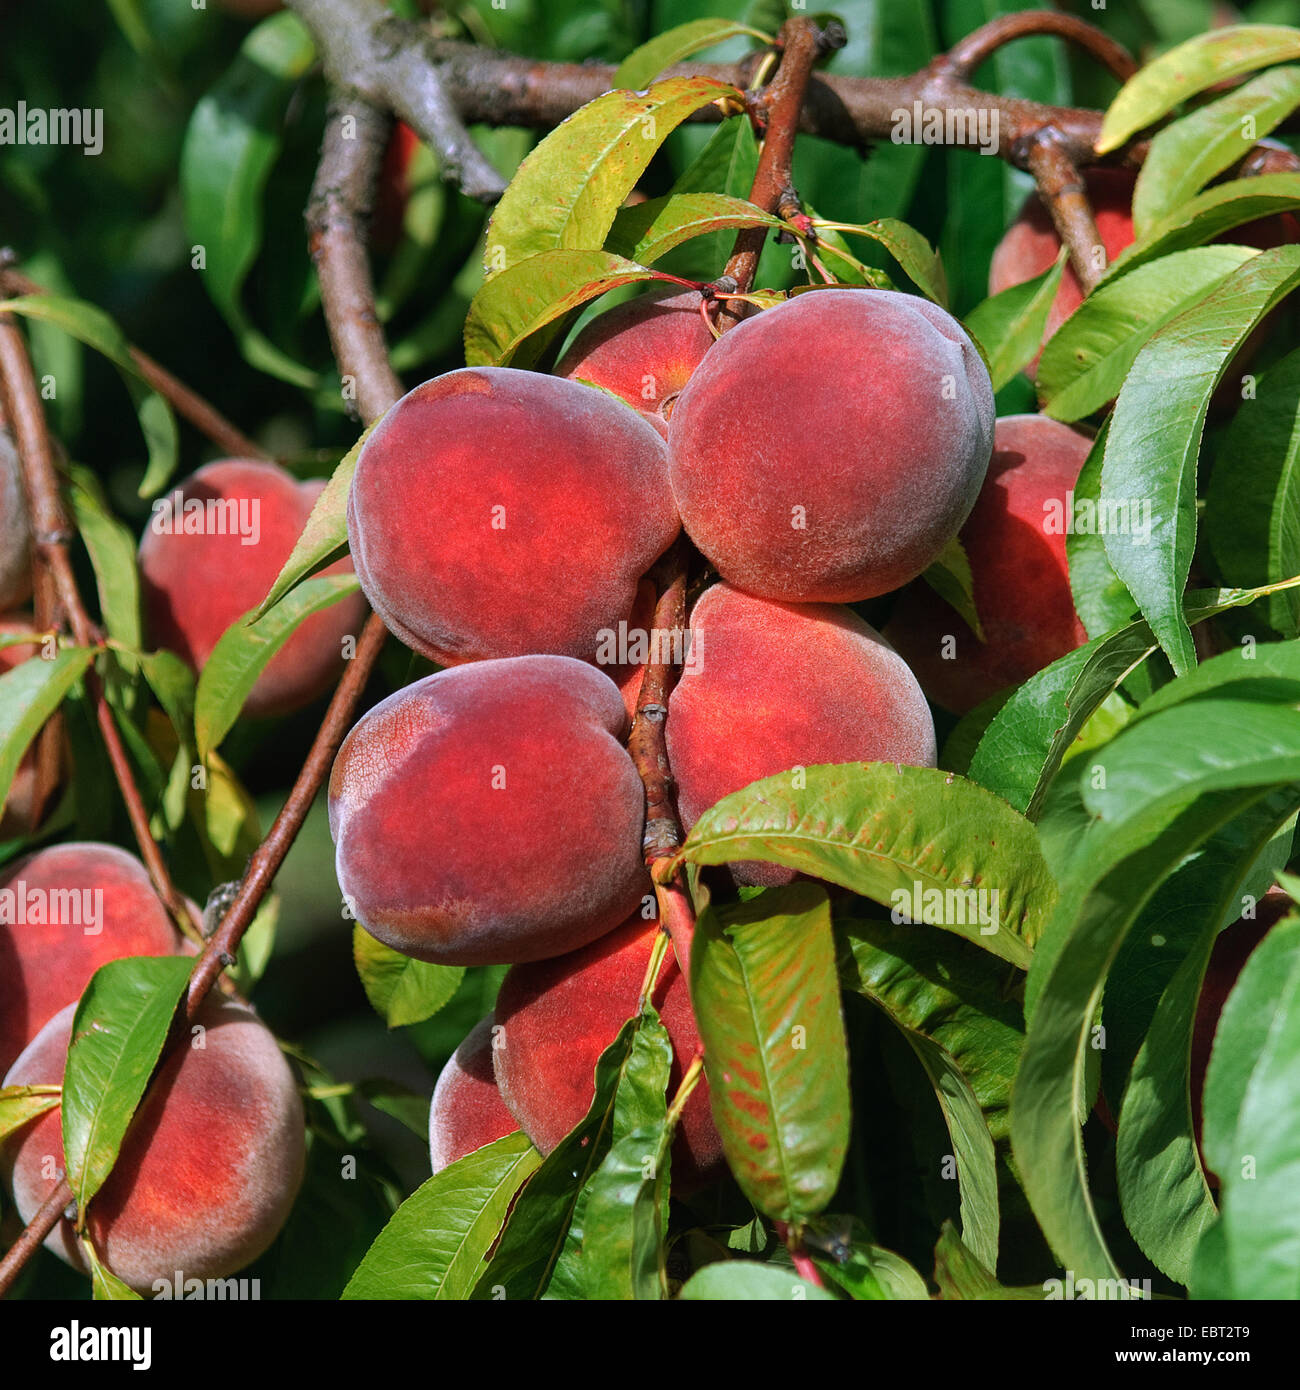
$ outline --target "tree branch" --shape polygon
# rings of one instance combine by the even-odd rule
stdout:
[[[453,98],[446,89],[441,68],[432,52],[434,42],[424,25],[394,17],[381,0],[289,0],[289,5],[309,28],[322,53],[325,67],[336,88],[400,116],[439,157],[444,177],[457,183],[466,195],[487,203],[496,200],[506,183],[471,139]]]

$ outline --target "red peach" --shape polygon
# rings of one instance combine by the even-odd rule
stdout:
[[[433,1093],[430,1110],[429,1137],[432,1172],[436,1174],[460,1159],[494,1141],[517,1132],[520,1126],[502,1101],[493,1072],[493,1015],[488,1015],[475,1026],[458,1047],[441,1072]]]

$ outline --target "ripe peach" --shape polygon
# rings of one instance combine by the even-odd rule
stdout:
[[[22,478],[20,461],[14,443],[0,423],[0,610],[15,607],[26,602],[32,592],[30,517]]]
[[[806,293],[740,323],[716,343],[678,398],[669,423],[670,476],[686,532],[729,583],[760,597],[789,602],[848,602],[862,600],[898,587],[924,570],[958,530],[974,503],[989,460],[994,412],[990,377],[974,345],[956,321],[928,301],[892,291],[829,289]]]
[[[1202,1131],[1202,1103],[1206,1074],[1219,1021],[1228,998],[1249,957],[1271,929],[1292,910],[1292,899],[1281,888],[1273,886],[1258,900],[1253,918],[1240,918],[1220,932],[1212,951],[1196,1007],[1190,1054],[1190,1093],[1195,1134],[1199,1147]]]
[[[34,742],[24,754],[0,811],[0,838],[15,837],[30,831],[36,780],[36,746]],[[0,676],[39,653],[39,642],[0,646]],[[26,615],[14,614],[0,619],[0,637],[16,636],[33,631],[31,618]],[[2,1046],[0,1048],[0,1069],[5,1065]],[[0,1018],[0,1032],[4,1024]]]
[[[325,483],[319,479],[300,483],[278,465],[251,460],[224,460],[206,465],[154,505],[154,515],[144,534],[139,552],[143,599],[151,640],[181,656],[196,672],[202,669],[225,630],[264,599],[292,550]],[[305,620],[263,671],[243,707],[246,715],[284,714],[302,706],[325,691],[343,668],[343,639],[358,631],[365,618],[364,601],[356,594]],[[351,572],[351,563],[344,558],[324,572],[328,574]]]
[[[493,1015],[488,1015],[475,1026],[458,1047],[441,1072],[433,1093],[430,1111],[429,1138],[432,1171],[435,1175],[461,1158],[496,1140],[518,1131],[519,1125],[502,1100],[493,1073]]]
[[[989,292],[993,295],[1038,276],[1054,264],[1062,244],[1047,210],[1035,192],[1028,197],[1019,215],[997,246],[990,265]],[[1132,170],[1100,168],[1085,171],[1084,180],[1108,266],[1136,240],[1131,207],[1136,175]],[[1280,214],[1230,229],[1216,241],[1253,246],[1263,250],[1300,240],[1300,225],[1291,214]],[[1082,288],[1072,266],[1067,262],[1047,320],[1042,341],[1044,345],[1084,299]],[[1259,348],[1267,321],[1244,344],[1240,355],[1244,358]],[[1227,405],[1231,394],[1224,382],[1216,394],[1215,405]],[[1031,376],[1037,375],[1038,357],[1026,369]]]
[[[6,866],[0,876],[0,1071],[4,1071],[52,1016],[79,997],[96,970],[106,962],[128,956],[174,954],[181,941],[141,862],[115,846],[90,842],[71,842],[47,847]]]
[[[539,653],[592,659],[601,631],[615,628],[633,609],[639,581],[680,530],[668,483],[664,441],[644,419],[598,390],[551,376],[507,368],[474,368],[449,372],[412,390],[388,412],[361,450],[349,498],[348,528],[356,570],[371,604],[401,641],[443,665]]]
[[[650,886],[640,854],[645,792],[622,742],[628,723],[622,696],[608,677],[583,661],[559,656],[528,656],[455,667],[418,681],[382,701],[355,726],[340,749],[330,778],[329,809],[340,887],[366,929],[395,949],[423,961],[467,965],[532,960],[573,950],[614,927],[632,911]]]
[[[1069,520],[1073,490],[1093,444],[1084,435],[1043,415],[1020,415],[997,420],[993,458],[984,487],[960,537],[971,565],[975,606],[986,638],[982,644],[952,607],[921,580],[902,593],[885,628],[886,637],[908,662],[931,701],[962,714],[1007,686],[1019,684],[1088,639],[1075,611],[1070,585],[1063,518]]]
[[[1062,244],[1048,211],[1036,193],[1029,194],[1018,217],[998,244],[990,265],[989,294],[996,294],[1040,275],[1056,262]],[[1085,172],[1084,181],[1108,265],[1134,241],[1131,205],[1136,173],[1125,169],[1094,168]],[[1083,301],[1083,289],[1071,265],[1067,262],[1048,317],[1043,339],[1044,344]],[[1037,357],[1029,368],[1031,376],[1037,369]]]
[[[248,1265],[268,1248],[286,1221],[302,1179],[305,1159],[304,1112],[294,1077],[273,1035],[248,1006],[213,996],[204,1005],[191,1043],[167,1055],[127,1134],[116,1167],[89,1206],[85,1224],[97,1252],[114,1275],[144,1294],[158,1280],[223,1278]],[[12,1191],[20,1216],[27,1222],[45,1200],[64,1168],[60,1113],[57,1107],[17,1133],[12,1144]],[[76,1005],[71,1003],[47,1024],[7,1074],[6,1085],[61,1082]],[[74,1267],[85,1267],[69,1221],[63,1220],[51,1233],[46,1246]]]
[[[687,829],[715,802],[761,778],[791,769],[826,763],[884,761],[933,766],[936,760],[935,733],[929,709],[912,672],[887,642],[851,610],[833,605],[789,605],[756,598],[720,583],[701,597],[690,618],[690,644],[682,675],[670,698],[666,732],[667,755],[677,784],[679,812]],[[756,885],[790,882],[792,871],[768,864],[746,863],[731,866],[738,880]]]
[[[493,1054],[496,1077],[503,1099],[536,1147],[547,1155],[585,1115],[594,1096],[594,1068],[599,1055],[638,1008],[640,992],[658,927],[637,914],[598,940],[566,956],[511,968],[501,985],[495,1015],[502,1039]],[[725,1172],[720,1138],[713,1123],[706,1082],[702,1079],[685,1105],[673,1150],[673,1191],[690,1192]],[[674,1056],[668,1090],[669,1099],[701,1044],[686,985],[670,947],[652,1000],[672,1041]]]
[[[656,290],[620,304],[594,319],[579,333],[554,370],[561,377],[585,381],[614,393],[634,407],[651,415],[656,422],[662,421],[661,406],[680,392],[715,340],[702,318],[700,293],[670,289]]]

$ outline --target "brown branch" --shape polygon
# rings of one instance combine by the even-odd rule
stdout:
[[[788,19],[781,31],[782,55],[776,74],[758,101],[765,120],[765,136],[749,199],[766,213],[790,215],[800,210],[793,183],[792,164],[794,142],[808,84],[817,59],[832,48],[842,46],[845,32],[836,24],[823,33],[810,17]],[[740,230],[723,276],[741,294],[750,292],[768,230],[764,226]],[[720,330],[724,332],[745,317],[743,304],[733,310],[725,306],[717,317]]]
[[[1071,266],[1085,294],[1095,287],[1106,267],[1104,245],[1098,231],[1084,181],[1074,160],[1049,128],[1031,142],[1027,151],[1026,162],[1036,181],[1039,195],[1051,216],[1058,235],[1068,252]]]
[[[334,757],[387,635],[384,623],[373,613],[363,630],[355,654],[333,696],[307,758],[268,836],[256,851],[227,911],[207,942],[191,974],[184,1013],[192,1022],[202,1003],[229,964],[327,776]],[[355,334],[331,318],[330,328],[342,376],[354,376],[366,422],[378,417],[396,399],[399,388],[388,364],[382,333]],[[331,233],[313,248],[327,318],[342,304],[354,302],[349,291],[357,291],[358,238],[365,214],[343,201]],[[316,187],[337,186],[344,201],[346,192],[373,186],[378,155],[374,142],[331,142],[327,137]],[[0,1263],[0,1296],[10,1287],[25,1262],[57,1222],[72,1196],[65,1179],[60,1183]],[[385,373],[392,380],[391,397],[384,399]],[[0,315],[0,329],[9,317]]]
[[[322,154],[307,209],[310,254],[318,270],[323,306],[335,357],[347,385],[354,382],[356,406],[365,421],[377,419],[402,393],[401,385],[389,362],[383,329],[378,319],[365,236],[390,123],[385,114],[359,99],[334,96],[330,102],[323,139]]]
[[[1078,46],[1099,62],[1121,82],[1125,82],[1137,71],[1138,65],[1124,47],[1103,31],[1072,15],[1051,11],[1039,10],[1018,12],[1000,16],[974,31],[936,61],[935,68],[950,73],[956,81],[967,82],[981,65],[1003,46],[1021,37],[1040,35],[1059,36]]]
[[[74,1197],[66,1178],[62,1178],[11,1247],[0,1260],[0,1298],[7,1294],[27,1260],[34,1254],[57,1223]]]
[[[171,404],[178,414],[196,428],[221,450],[233,457],[267,459],[272,457],[263,447],[242,432],[207,401],[139,348],[128,344],[129,355],[146,383]],[[4,248],[0,253],[0,293],[6,298],[27,295],[44,295],[52,293],[47,287],[31,279],[13,266],[14,252]]]
[[[425,24],[396,19],[381,0],[289,0],[289,4],[307,26],[320,47],[327,72],[336,88],[401,117],[437,155],[443,176],[457,183],[467,196],[489,203],[499,197],[506,183],[471,139],[432,53],[433,40]]]
[[[103,649],[102,637],[89,617],[78,588],[68,548],[72,536],[59,493],[53,454],[26,344],[12,314],[0,313],[0,383],[22,461],[24,483],[32,516],[33,543],[78,645],[93,650]],[[179,927],[198,933],[199,925],[190,905],[176,888],[149,825],[149,818],[99,675],[92,664],[86,671],[85,684],[137,844],[155,890]]]

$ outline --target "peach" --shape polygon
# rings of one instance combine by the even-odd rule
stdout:
[[[573,658],[541,655],[475,663],[428,676],[382,701],[354,727],[340,749],[329,782],[329,817],[337,851],[337,877],[345,897],[368,930],[394,949],[421,960],[467,965],[533,960],[574,950],[619,924],[650,889],[641,854],[644,788],[622,741],[629,721],[618,687],[596,668]]]
[[[30,832],[36,786],[37,753],[34,742],[24,754],[0,811],[0,839]],[[12,670],[26,660],[37,655],[40,649],[39,642],[0,646],[0,676]],[[33,632],[31,617],[21,614],[13,614],[0,619],[0,636],[9,637]],[[0,1070],[6,1063],[0,1045]],[[3,1029],[3,1022],[0,1018],[0,1033]]]
[[[348,526],[353,557],[367,597],[392,631],[407,645],[442,665],[539,653],[592,659],[602,631],[614,629],[633,609],[639,581],[680,530],[668,483],[664,441],[644,419],[601,391],[559,378],[507,368],[468,368],[447,373],[412,390],[387,413],[361,450],[349,497]]]
[[[1041,274],[1056,262],[1062,243],[1048,212],[1036,193],[1032,193],[995,250],[990,266],[989,293],[994,295]],[[1095,168],[1085,172],[1084,179],[1105,256],[1105,265],[1109,265],[1136,240],[1131,208],[1137,173],[1126,169]],[[1216,241],[1253,246],[1263,250],[1300,240],[1300,225],[1291,214],[1281,214],[1229,229]],[[1079,280],[1068,260],[1044,329],[1043,345],[1079,306],[1084,296]],[[1243,357],[1256,351],[1263,337],[1267,321],[1254,332],[1240,351]],[[1215,405],[1227,404],[1231,394],[1224,382],[1216,394]],[[1038,356],[1025,368],[1031,377],[1037,374]]]
[[[581,330],[554,370],[557,376],[586,382],[612,392],[657,422],[663,421],[662,406],[678,395],[715,340],[700,314],[701,296],[697,291],[654,290],[625,302],[596,317]]]
[[[140,861],[115,846],[91,842],[71,842],[47,847],[6,866],[0,876],[0,1072],[4,1071],[51,1017],[79,998],[95,971],[106,962],[129,956],[174,954],[180,947],[180,937]]]
[[[502,1038],[493,1054],[496,1078],[505,1103],[539,1151],[548,1155],[583,1118],[594,1097],[594,1069],[601,1052],[614,1040],[623,1023],[638,1011],[640,991],[659,927],[637,914],[597,941],[564,957],[513,967],[505,977],[498,996],[495,1016]],[[673,1149],[673,1191],[681,1194],[704,1185],[726,1171],[720,1139],[712,1120],[707,1083],[702,1078],[685,1105]],[[672,1042],[674,1056],[668,1088],[669,1100],[701,1044],[686,985],[670,946],[652,999]]]
[[[1070,585],[1063,519],[1070,519],[1072,493],[1093,444],[1085,435],[1045,416],[1023,415],[1001,418],[996,425],[993,457],[985,485],[960,537],[971,565],[975,606],[986,640],[982,644],[953,608],[921,580],[902,593],[885,628],[885,636],[909,663],[930,700],[956,713],[964,713],[1007,686],[1017,685],[1088,640],[1075,611]]]
[[[999,242],[991,261],[989,281],[990,296],[1040,275],[1056,262],[1062,244],[1048,211],[1036,193],[1029,194],[1018,217]],[[1094,168],[1085,172],[1084,181],[1107,262],[1111,264],[1134,240],[1131,206],[1136,173],[1125,169]],[[1083,289],[1071,265],[1067,262],[1050,311],[1042,343],[1047,341],[1082,302]],[[1037,371],[1037,357],[1029,368],[1031,376]]]
[[[304,1111],[292,1072],[274,1037],[249,1006],[214,996],[205,1001],[191,1042],[165,1056],[124,1140],[117,1165],[88,1207],[85,1227],[101,1259],[116,1276],[138,1292],[148,1293],[157,1280],[223,1278],[246,1266],[266,1250],[285,1223],[302,1180],[305,1158]],[[23,1129],[11,1140],[13,1197],[22,1220],[29,1221],[49,1194],[64,1168],[60,1113],[57,1107]],[[5,1084],[51,1084],[61,1082],[76,1006],[72,1003],[50,1021],[9,1071]],[[85,1267],[70,1222],[63,1220],[51,1233],[46,1246],[75,1268]]]
[[[1194,1128],[1199,1147],[1202,1130],[1202,1103],[1206,1074],[1219,1021],[1228,998],[1250,956],[1271,929],[1292,910],[1292,899],[1281,888],[1273,886],[1258,900],[1254,918],[1240,918],[1220,932],[1212,950],[1197,1003],[1190,1051],[1190,1091]]]
[[[493,1015],[488,1015],[480,1021],[461,1043],[440,1074],[433,1093],[430,1111],[429,1138],[432,1171],[435,1175],[458,1160],[494,1141],[519,1131],[519,1125],[500,1097],[493,1070]]]
[[[10,436],[0,422],[0,610],[24,604],[32,593],[30,518],[18,454]]]
[[[957,532],[975,502],[989,459],[994,411],[990,378],[977,350],[955,319],[926,300],[891,291],[831,288],[801,295],[743,321],[718,341],[679,396],[668,425],[671,482],[686,532],[728,583],[763,598],[789,602],[851,602],[897,588],[924,570]]]
[[[688,830],[716,801],[768,775],[817,764],[882,761],[931,766],[937,761],[935,733],[929,708],[911,671],[889,644],[850,609],[831,605],[789,605],[755,598],[723,583],[708,589],[691,614],[687,661],[669,701],[666,744],[683,823]],[[790,882],[792,871],[770,864],[748,863],[731,866],[740,882],[769,885]]]
[[[325,483],[321,480],[299,482],[279,465],[251,460],[222,460],[204,466],[154,505],[154,515],[142,538],[139,554],[143,598],[150,637],[200,672],[225,630],[262,602],[291,552]],[[365,602],[356,594],[305,620],[263,671],[243,707],[247,716],[285,714],[310,702],[328,689],[343,668],[343,641],[358,631],[365,618]],[[327,574],[351,572],[351,563],[344,558],[323,572]]]

